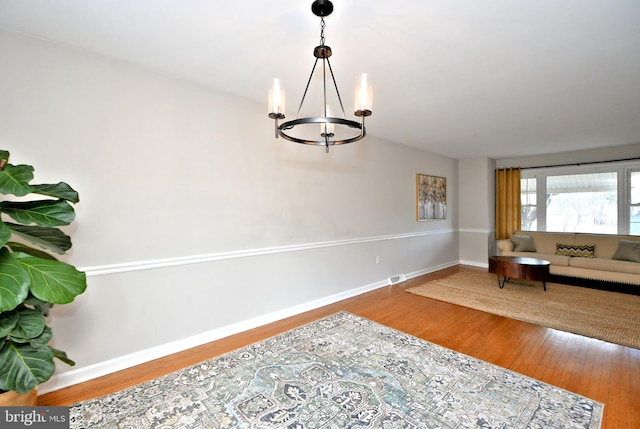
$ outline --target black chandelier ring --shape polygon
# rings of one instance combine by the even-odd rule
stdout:
[[[297,143],[309,145],[320,145],[324,146],[331,145],[339,145],[346,144],[358,141],[365,137],[366,133],[364,126],[360,123],[342,118],[328,117],[307,117],[293,120],[282,123],[278,128],[280,136],[285,139]],[[324,135],[325,139],[321,140],[309,140],[296,137],[286,134],[285,131],[299,125],[312,124],[330,124],[328,123],[348,126],[348,127],[360,130],[359,134],[353,137],[341,140],[328,140],[335,135],[332,134]]]

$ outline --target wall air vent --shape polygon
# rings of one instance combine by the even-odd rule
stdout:
[[[388,279],[389,285],[394,285],[400,283],[401,283],[407,280],[405,274],[397,274],[399,275],[394,275],[389,277]]]

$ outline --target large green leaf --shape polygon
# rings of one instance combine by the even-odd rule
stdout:
[[[26,225],[31,224],[48,227],[54,227],[68,225],[75,219],[75,212],[72,206],[66,201],[60,199],[58,200],[42,200],[22,202],[4,201],[0,203],[0,211],[8,215],[18,222]]]
[[[17,312],[13,311],[6,311],[0,313],[0,338],[4,338],[8,336],[14,329],[18,322],[18,316]]]
[[[63,254],[72,247],[72,243],[70,237],[57,228],[27,225],[28,226],[5,222],[5,225],[22,238],[43,248],[48,249],[58,254]]]
[[[6,342],[0,351],[0,389],[5,390],[11,390],[21,393],[25,393],[31,390],[51,377],[55,368],[53,361],[54,353],[48,346],[27,344],[17,344],[10,342]]]
[[[45,327],[41,335],[31,340],[30,343],[35,346],[40,345],[48,345],[48,344],[52,338],[52,331],[50,327],[46,326]],[[55,348],[51,350],[54,351],[54,357],[56,354]]]
[[[12,252],[19,252],[29,254],[29,255],[45,259],[57,260],[55,257],[44,251],[35,248],[30,246],[23,243],[13,242],[9,242],[5,244]]]
[[[0,312],[13,310],[27,297],[31,280],[28,272],[23,265],[16,260],[13,254],[4,249],[0,249]]]
[[[39,337],[43,332],[45,328],[45,318],[39,311],[23,307],[16,312],[18,319],[13,331],[9,334],[12,341],[23,343],[29,342],[33,339]]]
[[[79,197],[78,193],[65,182],[60,182],[56,184],[44,184],[32,185],[32,192],[38,194],[44,195],[60,199],[63,199],[75,203],[79,203]]]
[[[6,243],[10,240],[12,233],[11,229],[3,222],[0,222],[0,246],[4,245]]]
[[[33,192],[33,187],[27,183],[33,179],[33,167],[28,165],[19,165],[15,166],[11,164],[6,164],[3,169],[0,170],[0,193],[7,195],[10,194],[18,196],[23,196]]]
[[[21,253],[14,253],[13,256],[29,274],[31,280],[30,289],[31,293],[38,299],[55,304],[65,304],[73,301],[76,296],[84,292],[86,288],[86,276],[84,272],[79,271],[71,265],[59,261],[51,260],[47,260]]]

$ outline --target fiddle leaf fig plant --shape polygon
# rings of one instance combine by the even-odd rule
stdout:
[[[29,165],[14,165],[9,163],[9,151],[0,150],[0,195],[18,197],[0,202],[0,392],[12,390],[18,393],[26,393],[50,378],[55,370],[54,357],[70,365],[76,364],[65,353],[50,346],[53,331],[46,324],[46,318],[52,305],[69,303],[86,290],[86,275],[73,266],[59,260],[51,254],[64,255],[72,246],[70,237],[61,231],[58,227],[69,225],[75,218],[74,204],[79,202],[78,193],[64,182],[53,184],[31,184],[34,168]]]

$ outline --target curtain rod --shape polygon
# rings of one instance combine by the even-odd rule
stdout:
[[[535,169],[544,168],[561,167],[576,166],[596,164],[601,164],[617,162],[629,161],[640,160],[640,157],[636,157],[632,158],[628,158],[612,160],[600,161],[595,161],[579,163],[556,164],[556,165],[535,166],[531,167],[519,167],[522,169]]]

